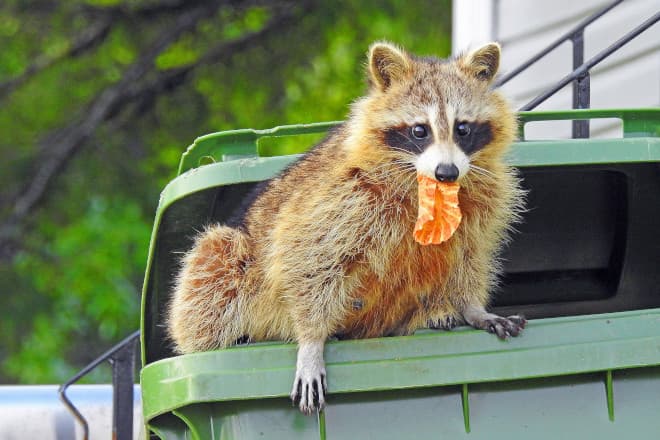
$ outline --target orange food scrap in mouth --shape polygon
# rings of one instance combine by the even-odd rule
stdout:
[[[417,221],[413,233],[415,241],[423,245],[434,244],[439,244],[449,239],[454,233],[460,224],[462,217],[459,205],[458,194],[460,187],[458,183],[449,183],[439,182],[432,178],[419,174],[417,175],[419,204]]]

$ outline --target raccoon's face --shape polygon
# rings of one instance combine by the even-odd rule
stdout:
[[[447,61],[430,58],[417,58],[388,43],[376,43],[370,48],[368,61],[371,92],[357,107],[364,106],[355,113],[362,113],[363,123],[379,139],[379,143],[385,150],[381,154],[412,165],[417,172],[447,183],[460,180],[470,172],[484,173],[480,157],[490,154],[500,154],[513,141],[515,130],[515,119],[504,99],[489,87],[499,67],[500,51],[499,45],[492,43],[454,60]]]

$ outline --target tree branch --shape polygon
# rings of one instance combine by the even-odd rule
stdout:
[[[43,157],[36,172],[33,174],[24,188],[15,199],[9,217],[0,228],[0,258],[9,258],[14,255],[15,245],[14,241],[20,229],[19,225],[42,199],[52,179],[62,171],[68,162],[104,120],[123,104],[130,86],[154,68],[154,62],[157,56],[184,33],[194,28],[199,20],[212,14],[218,6],[217,2],[199,6],[179,16],[174,24],[161,33],[150,47],[131,65],[126,69],[120,81],[102,91],[91,103],[83,115],[73,122],[43,139],[40,143]]]
[[[20,74],[15,77],[0,83],[0,100],[4,99],[19,87],[35,75],[62,60],[69,57],[76,57],[93,48],[105,40],[113,23],[114,15],[105,15],[87,28],[71,42],[70,47],[62,53],[51,57],[42,54]]]
[[[47,137],[41,143],[45,157],[29,182],[14,200],[13,208],[9,217],[0,227],[0,260],[11,259],[17,249],[15,241],[21,229],[20,224],[35,208],[43,199],[52,180],[63,171],[68,163],[101,124],[112,117],[127,104],[179,86],[189,74],[201,65],[216,63],[228,58],[274,32],[281,32],[283,27],[290,26],[309,9],[310,1],[299,5],[296,15],[294,5],[287,3],[276,9],[278,12],[259,30],[244,35],[237,39],[223,42],[213,47],[195,62],[188,65],[159,73],[150,80],[139,81],[154,69],[154,59],[183,33],[193,28],[201,18],[211,15],[219,5],[214,5],[210,10],[208,4],[198,7],[186,14],[181,15],[174,25],[160,35],[151,47],[146,51],[127,69],[119,82],[105,89],[92,101],[84,115],[76,121]]]
[[[201,7],[204,1],[199,0],[195,2],[188,0],[163,0],[151,5],[134,7],[129,4],[109,8],[87,7],[89,13],[99,17],[88,27],[72,39],[67,50],[54,56],[40,55],[23,72],[16,76],[0,83],[0,100],[6,99],[12,93],[34,76],[65,59],[77,57],[96,47],[105,40],[114,24],[120,19],[135,17],[143,19],[153,19],[156,15],[178,13],[191,8],[192,3],[199,3]],[[205,4],[216,3],[214,0]]]
[[[170,90],[184,82],[186,76],[202,65],[214,64],[230,58],[235,54],[245,50],[256,42],[276,32],[282,32],[285,27],[293,25],[298,17],[303,15],[307,9],[303,8],[295,15],[292,5],[284,5],[277,14],[270,18],[262,28],[256,31],[248,33],[236,39],[222,42],[210,48],[206,53],[193,63],[164,71],[150,81],[142,84],[134,84],[128,91],[129,98],[140,99],[147,95],[156,94],[166,90]]]

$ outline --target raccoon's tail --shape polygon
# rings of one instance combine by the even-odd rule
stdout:
[[[250,254],[247,236],[241,230],[219,225],[209,227],[197,236],[193,248],[184,255],[181,269],[177,278],[168,314],[168,331],[178,353],[187,353],[222,348],[233,344],[245,337],[242,312],[245,308],[246,295],[242,291],[246,266],[250,260]]]

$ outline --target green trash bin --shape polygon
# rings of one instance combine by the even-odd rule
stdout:
[[[522,140],[514,145],[509,160],[519,168],[528,194],[528,211],[505,255],[505,274],[493,305],[497,313],[521,312],[531,319],[523,336],[505,341],[467,327],[448,331],[421,330],[412,336],[329,342],[324,350],[329,380],[328,407],[315,417],[304,416],[287,400],[295,370],[296,347],[292,344],[261,343],[175,357],[165,336],[164,317],[178,256],[191,246],[195,232],[207,223],[226,221],[254,184],[276,174],[299,156],[281,155],[271,147],[266,158],[261,143],[265,138],[324,132],[337,123],[280,127],[270,130],[241,130],[211,134],[197,139],[182,157],[178,175],[162,192],[152,236],[143,293],[141,390],[145,425],[155,439],[346,439],[457,438],[482,439],[507,438],[618,438],[624,435],[650,439],[660,433],[660,225],[660,109],[631,109],[520,113],[521,126],[532,121],[619,118],[623,125],[623,139]]]

